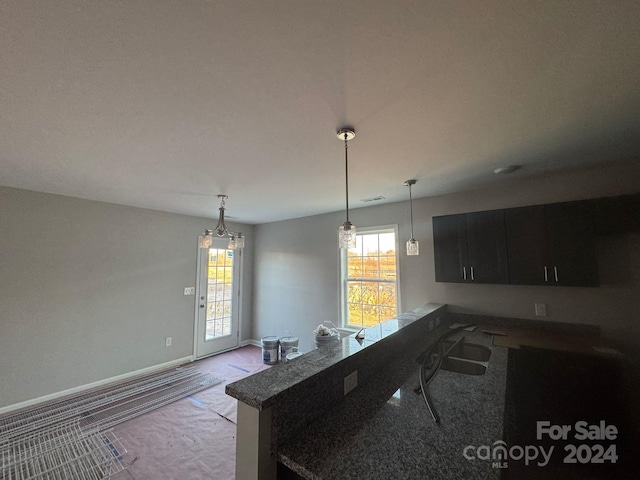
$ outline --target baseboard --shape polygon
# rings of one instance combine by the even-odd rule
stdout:
[[[247,342],[244,344],[248,345],[251,345],[256,346],[261,348],[262,346],[262,345],[261,341],[252,339],[242,342]]]
[[[98,381],[40,397],[0,408],[0,415],[5,414],[19,410],[36,406],[43,403],[49,402],[97,388],[101,387],[105,385],[138,376],[169,368],[191,362],[195,359],[192,355],[182,358],[123,374]]]

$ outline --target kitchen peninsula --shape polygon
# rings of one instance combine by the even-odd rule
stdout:
[[[430,478],[450,478],[453,469],[469,478],[499,478],[499,472],[488,463],[466,459],[462,452],[466,445],[491,445],[502,438],[508,349],[491,345],[491,337],[479,332],[456,332],[452,338],[463,337],[492,350],[489,365],[485,375],[464,375],[442,370],[429,387],[432,401],[440,417],[440,423],[433,422],[419,389],[419,363],[415,360],[440,337],[451,332],[445,305],[427,304],[367,330],[362,342],[352,336],[342,339],[338,345],[314,350],[287,364],[280,364],[268,370],[228,385],[226,393],[238,399],[238,424],[236,477],[246,479],[275,479],[279,462],[297,475],[307,479],[352,478],[423,478],[425,471],[430,471]],[[357,388],[345,395],[344,378],[357,371]]]

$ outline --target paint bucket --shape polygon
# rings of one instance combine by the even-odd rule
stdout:
[[[339,343],[340,337],[338,333],[332,333],[334,334],[323,336],[316,336],[315,339],[315,343],[317,347],[322,347],[328,345],[334,345]]]
[[[303,355],[301,352],[295,351],[291,351],[293,352],[288,353],[286,357],[286,361],[289,362]]]
[[[325,328],[325,332],[328,328],[329,332],[329,335],[315,335],[315,343],[317,347],[320,347],[328,345],[334,345],[340,342],[340,334],[337,328],[331,321],[326,321],[322,324]]]
[[[269,365],[274,365],[278,363],[279,345],[279,341],[278,337],[274,336],[266,336],[262,338],[262,351],[263,363]]]
[[[283,361],[287,362],[287,355],[293,351],[297,351],[299,340],[297,337],[289,336],[285,336],[280,338],[280,357]]]

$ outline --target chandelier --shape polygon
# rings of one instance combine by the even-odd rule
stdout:
[[[240,249],[244,247],[245,236],[240,232],[234,232],[228,229],[225,223],[225,200],[229,197],[220,193],[217,197],[221,199],[219,210],[219,217],[217,226],[212,230],[206,229],[200,238],[199,243],[200,248],[210,248],[213,242],[214,235],[220,238],[228,238],[229,242],[227,248],[231,250]]]

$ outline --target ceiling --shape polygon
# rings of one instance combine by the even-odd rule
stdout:
[[[169,1],[3,0],[0,4],[0,185],[205,217],[217,217],[218,193],[228,194],[228,213],[236,221],[255,224],[340,210],[344,209],[344,150],[334,131],[345,124],[354,126],[358,135],[349,144],[351,208],[369,205],[360,200],[383,195],[386,203],[408,199],[404,180],[415,177],[414,198],[490,186],[525,176],[610,162],[638,161],[640,150],[640,1],[462,1],[200,0]],[[516,164],[524,167],[510,176],[492,174],[495,167]]]

